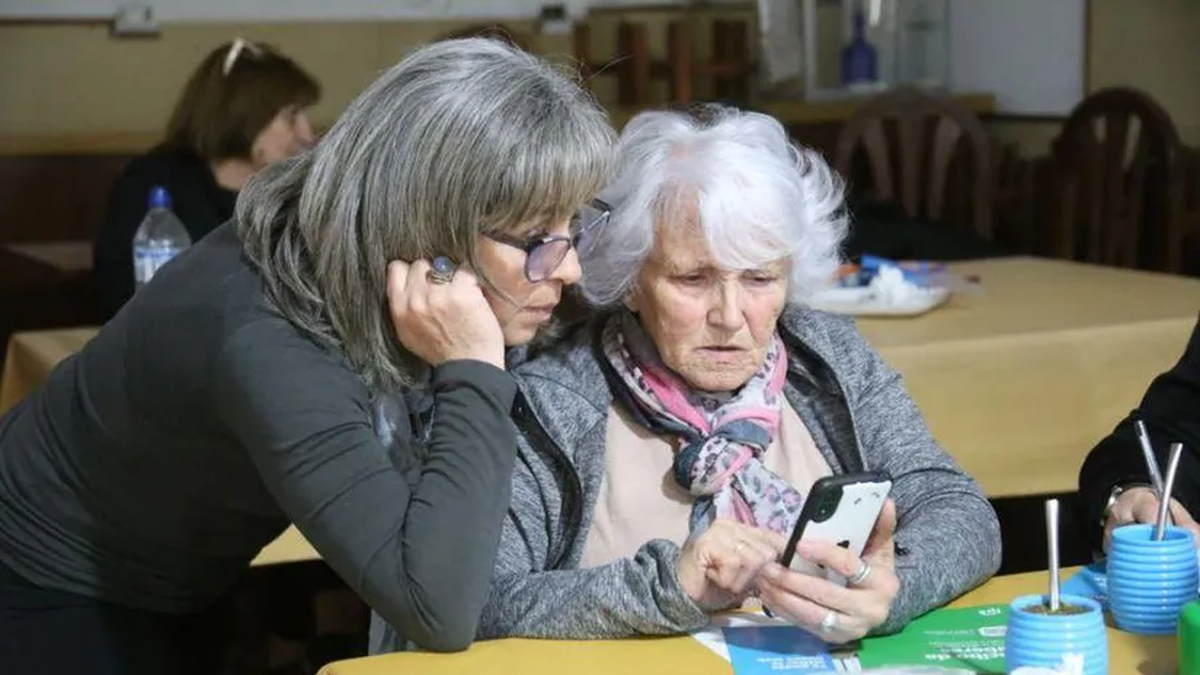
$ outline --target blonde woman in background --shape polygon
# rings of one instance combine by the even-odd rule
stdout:
[[[134,293],[132,246],[134,235],[147,210],[151,190],[158,185],[167,189],[172,199],[171,208],[184,224],[193,244],[233,216],[237,194],[253,174],[263,167],[290,157],[313,144],[315,136],[306,111],[320,99],[320,86],[314,78],[291,59],[267,45],[239,39],[213,49],[192,72],[175,105],[162,142],[146,154],[130,161],[111,190],[95,243],[94,256],[95,281],[102,319],[110,319]]]

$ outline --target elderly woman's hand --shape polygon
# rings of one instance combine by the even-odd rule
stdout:
[[[741,524],[733,521],[718,519],[698,536],[688,540],[683,548],[677,564],[677,574],[682,588],[695,603],[707,611],[715,611],[740,604],[754,587],[754,582],[764,567],[775,563],[786,545],[786,540],[778,533]]]
[[[399,340],[404,347],[430,365],[436,366],[448,360],[466,359],[479,360],[504,369],[504,339],[502,330],[484,295],[476,276],[469,269],[461,268],[453,271],[449,279],[443,279],[432,273],[429,261],[419,260],[409,264],[398,261],[390,262],[387,271],[387,292],[391,317]]]
[[[816,541],[802,542],[795,553],[803,559],[834,571],[848,579],[861,575],[864,563],[870,565],[868,574],[861,582],[844,587],[823,578],[797,572],[776,564],[765,567],[757,585],[763,604],[775,614],[788,619],[831,643],[844,643],[860,638],[887,619],[892,603],[900,588],[900,583],[894,571],[894,535],[896,516],[894,503],[889,499],[877,521],[861,559],[831,542]]]

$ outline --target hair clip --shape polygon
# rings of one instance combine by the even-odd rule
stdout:
[[[228,76],[243,51],[247,50],[255,54],[259,53],[258,47],[252,43],[238,36],[232,43],[225,57],[222,69],[223,76]]]

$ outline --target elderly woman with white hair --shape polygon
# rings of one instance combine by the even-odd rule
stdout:
[[[709,106],[696,113],[648,112],[630,120],[621,137],[617,177],[600,196],[614,207],[610,224],[582,254],[584,294],[605,311],[560,343],[531,357],[515,370],[521,392],[515,412],[521,434],[520,455],[490,598],[483,614],[479,637],[602,638],[687,632],[706,624],[709,614],[757,597],[774,612],[837,643],[896,629],[987,579],[1000,564],[998,519],[978,486],[936,443],[898,377],[863,339],[850,320],[805,308],[805,298],[833,275],[844,230],[840,183],[817,155],[791,145],[781,124],[764,115]],[[887,471],[894,489],[861,560],[832,542],[804,542],[797,554],[859,583],[846,586],[786,569],[777,562],[806,493],[821,476],[864,470]]]
[[[412,53],[361,93],[316,147],[259,173],[240,194],[235,217],[165,266],[79,354],[61,363],[41,388],[0,418],[0,661],[5,672],[214,673],[221,651],[208,622],[260,549],[294,523],[354,592],[426,650],[459,650],[471,643],[486,598],[514,466],[516,440],[510,414],[517,386],[506,369],[505,350],[533,338],[580,270],[573,247],[608,219],[595,197],[611,175],[616,136],[597,103],[568,77],[528,53],[489,39],[440,42]]]

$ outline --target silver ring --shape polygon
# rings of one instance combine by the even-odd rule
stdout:
[[[431,267],[428,273],[428,277],[431,282],[437,284],[443,284],[452,282],[455,271],[455,266],[449,259],[443,256],[438,256],[431,261]]]
[[[839,625],[839,620],[837,614],[832,610],[830,610],[821,622],[819,627],[822,632],[830,633],[838,629]]]
[[[860,586],[870,576],[872,569],[869,563],[865,561],[862,561],[862,565],[857,572],[846,580],[848,585],[853,586]]]

